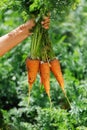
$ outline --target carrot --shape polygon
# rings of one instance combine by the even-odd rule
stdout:
[[[35,81],[37,74],[39,70],[39,60],[34,60],[27,58],[26,63],[26,67],[28,72],[28,76],[29,90],[29,95],[28,104],[29,106],[30,98],[30,92],[32,88],[32,86]]]
[[[59,60],[55,59],[50,62],[51,67],[50,68],[56,78],[62,89],[65,97],[66,97],[68,104],[69,102],[69,104],[71,108],[71,104],[64,89],[64,82],[63,75],[62,74],[60,65]]]
[[[64,91],[64,81],[63,76],[61,70],[60,64],[58,60],[56,59],[55,59],[51,61],[50,62],[51,67],[50,68],[52,72],[56,78],[63,91]]]
[[[26,62],[26,66],[28,73],[28,80],[30,87],[31,90],[33,84],[35,81],[37,74],[39,70],[39,60],[34,60],[27,58]]]
[[[50,96],[50,70],[49,63],[46,62],[42,63],[40,61],[40,71],[41,81],[44,86],[46,92],[48,96],[49,98]]]

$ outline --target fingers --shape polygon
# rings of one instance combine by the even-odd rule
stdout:
[[[44,27],[46,29],[48,29],[50,24],[50,16],[45,16],[43,21],[41,23],[43,28]]]
[[[26,24],[26,26],[28,29],[32,29],[35,25],[35,23],[34,19],[29,20]]]
[[[42,25],[43,28],[48,29],[49,29],[49,23],[46,23]]]
[[[50,23],[50,18],[45,16],[43,22],[42,20],[42,24],[49,23]]]
[[[48,24],[49,26],[50,20],[49,18],[45,18],[44,21],[41,22],[42,25]]]

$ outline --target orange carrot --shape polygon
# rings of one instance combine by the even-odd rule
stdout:
[[[50,96],[50,72],[49,63],[45,62],[46,63],[40,63],[40,71],[41,81],[44,86],[46,92],[49,98]]]
[[[63,91],[64,91],[64,81],[63,76],[61,70],[60,64],[58,60],[56,59],[52,60],[50,63],[51,67],[50,68],[52,72],[56,78]]]
[[[31,90],[33,84],[35,81],[37,74],[39,70],[39,60],[34,60],[27,58],[26,63],[26,67],[28,71],[28,80],[30,87]]]

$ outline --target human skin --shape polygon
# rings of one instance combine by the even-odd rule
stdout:
[[[9,33],[1,37],[0,38],[0,57],[4,55],[5,53],[9,51],[20,43],[25,39],[33,33],[31,31],[32,29],[35,25],[35,23],[33,19],[30,20],[24,24],[20,25],[20,26],[13,30]],[[50,28],[49,27],[50,20],[49,17],[44,17],[44,19],[41,23],[43,28],[44,27],[46,29]]]
[[[1,37],[0,38],[0,56],[2,56],[7,52],[17,45],[22,41],[28,37],[30,34],[31,36],[31,32],[30,31],[35,24],[33,20],[30,20],[26,23],[21,25],[9,33]]]

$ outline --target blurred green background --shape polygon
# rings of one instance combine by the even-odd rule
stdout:
[[[55,52],[56,56],[60,61],[65,82],[65,88],[66,92],[71,104],[71,109],[56,80],[52,74],[50,79],[51,93],[51,98],[53,105],[50,109],[50,103],[48,98],[42,86],[40,86],[40,79],[39,74],[35,83],[32,90],[30,100],[30,106],[27,105],[28,97],[28,90],[27,73],[25,65],[25,61],[29,53],[31,40],[30,37],[23,41],[23,42],[0,58],[0,130],[57,130],[87,130],[87,42],[87,0],[82,0],[78,7],[74,10],[70,11],[69,15],[68,15],[62,20],[60,16],[56,16],[56,20],[52,19],[50,25],[49,34],[52,41],[52,45]],[[0,36],[2,36],[24,23],[24,21],[21,14],[14,10],[9,9],[7,10],[2,10],[0,13]]]

